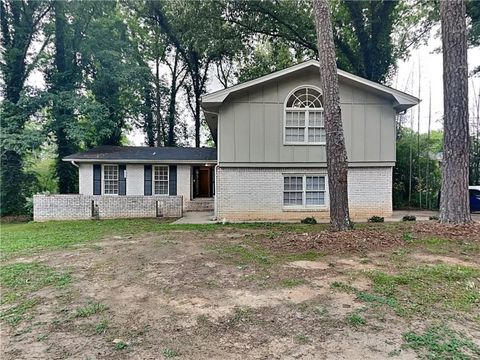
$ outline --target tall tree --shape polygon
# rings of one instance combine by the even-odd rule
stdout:
[[[150,3],[157,22],[171,45],[177,49],[186,67],[190,79],[185,85],[189,99],[189,104],[195,123],[195,146],[200,147],[200,133],[202,122],[201,97],[205,90],[211,65],[225,57],[235,54],[238,48],[242,46],[240,34],[236,32],[233,26],[229,26],[223,19],[225,9],[223,2],[213,0],[203,1],[154,1]]]
[[[130,36],[123,10],[117,2],[107,2],[94,2],[93,12],[79,50],[81,55],[81,65],[88,76],[84,76],[84,82],[88,90],[92,91],[96,101],[103,105],[108,112],[109,122],[115,124],[108,136],[99,139],[100,144],[113,145],[120,145],[123,139],[123,131],[129,127],[129,120],[138,117],[142,112],[145,101],[149,101],[150,70],[139,54]],[[89,8],[87,4],[84,8]]]
[[[333,36],[329,6],[327,0],[314,0],[315,21],[317,33],[317,41],[319,54],[320,74],[325,112],[326,149],[327,155],[327,166],[330,202],[330,223],[332,231],[340,231],[352,229],[349,213],[347,184],[348,170],[348,163],[342,124],[339,91],[337,69]]]
[[[3,97],[0,117],[1,139],[0,153],[1,159],[0,171],[1,201],[0,215],[9,215],[22,213],[25,201],[24,186],[25,178],[22,169],[23,165],[21,145],[19,141],[22,135],[27,118],[18,105],[27,77],[34,68],[49,39],[45,38],[40,44],[40,50],[32,56],[32,44],[36,41],[44,21],[50,9],[50,3],[36,1],[0,0],[0,16],[2,55],[0,67],[3,80]]]
[[[53,68],[49,80],[51,93],[55,96],[53,98],[52,115],[53,119],[52,128],[55,134],[57,145],[56,174],[59,180],[59,193],[72,193],[76,192],[77,186],[77,173],[75,167],[68,163],[62,161],[62,158],[75,152],[78,148],[74,142],[69,139],[66,129],[69,123],[74,123],[74,110],[70,100],[76,87],[78,79],[78,71],[75,60],[75,51],[71,47],[71,40],[70,31],[66,16],[65,2],[61,0],[56,0],[53,7],[54,11],[54,17],[55,31]]]
[[[440,4],[442,39],[443,63],[444,109],[444,145],[442,169],[442,179],[440,209],[440,221],[446,223],[454,223],[463,224],[471,221],[469,202],[469,147],[470,143],[468,113],[468,77],[466,15],[466,9],[464,0],[441,0]]]
[[[172,63],[166,59],[166,63],[170,70],[170,84],[169,93],[168,112],[167,117],[168,133],[166,141],[166,146],[176,146],[176,131],[175,133],[176,117],[177,113],[176,108],[176,100],[179,89],[183,86],[184,81],[187,74],[185,67],[181,62],[180,57],[178,50],[176,50],[174,54]]]

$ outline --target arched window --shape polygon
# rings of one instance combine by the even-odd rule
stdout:
[[[294,91],[288,98],[285,104],[285,121],[284,144],[325,144],[326,139],[324,125],[323,108],[321,100],[321,94],[318,89],[311,87],[303,87]]]

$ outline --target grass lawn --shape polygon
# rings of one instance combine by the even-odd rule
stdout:
[[[1,237],[0,250],[3,257],[27,253],[31,250],[36,250],[67,247],[73,245],[81,244],[119,235],[126,236],[133,236],[137,234],[152,232],[161,232],[175,230],[194,230],[203,232],[233,226],[216,224],[198,225],[185,224],[177,225],[171,225],[169,219],[160,220],[154,219],[121,219],[119,220],[106,220],[92,221],[88,220],[14,223],[1,224]],[[297,231],[309,231],[313,228],[309,225],[289,224],[278,224],[274,223],[262,224],[249,223],[233,225],[236,228],[263,228],[272,229],[271,233],[277,229]],[[316,229],[324,229],[326,225],[317,225]]]
[[[434,224],[383,224],[361,225],[355,231],[344,234],[329,234],[323,225],[277,224],[199,225],[173,225],[153,219],[1,224],[1,241],[0,282],[2,290],[0,306],[1,359],[61,358],[78,359],[128,359],[132,358],[227,359],[262,358],[343,359],[479,359],[480,355],[480,233],[476,227],[465,229],[442,228]]]

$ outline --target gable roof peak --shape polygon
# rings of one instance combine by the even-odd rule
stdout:
[[[220,90],[202,96],[202,106],[210,108],[219,106],[226,100],[228,96],[237,92],[290,74],[311,67],[319,68],[319,64],[318,60],[312,59],[269,74]],[[420,99],[406,93],[361,77],[339,69],[337,72],[339,79],[352,83],[378,93],[391,97],[394,102],[394,107],[398,113],[403,111],[419,103]]]

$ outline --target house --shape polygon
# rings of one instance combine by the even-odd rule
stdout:
[[[87,205],[82,205],[91,216],[97,209],[100,217],[178,215],[187,210],[214,209],[217,218],[231,220],[297,220],[309,216],[329,218],[329,203],[322,96],[317,61],[311,60],[271,74],[203,96],[202,104],[206,120],[218,148],[197,148],[100,147],[64,158],[79,167],[80,196],[87,199]],[[395,117],[418,103],[420,99],[405,93],[339,70],[338,73],[343,124],[349,164],[348,189],[350,212],[354,219],[365,219],[372,215],[389,216],[392,212],[392,170],[395,163]],[[37,211],[42,214],[42,208],[55,201],[38,197],[37,202],[46,201]],[[115,208],[123,207],[121,211],[107,211],[107,201]],[[59,195],[60,201],[69,202]],[[139,207],[146,211],[133,211]]]
[[[217,152],[215,148],[138,147],[127,146],[100,146],[90,150],[65,157],[63,161],[70,161],[79,168],[79,193],[85,195],[172,196],[182,195],[183,210],[213,210],[214,182],[214,167],[217,162]]]

